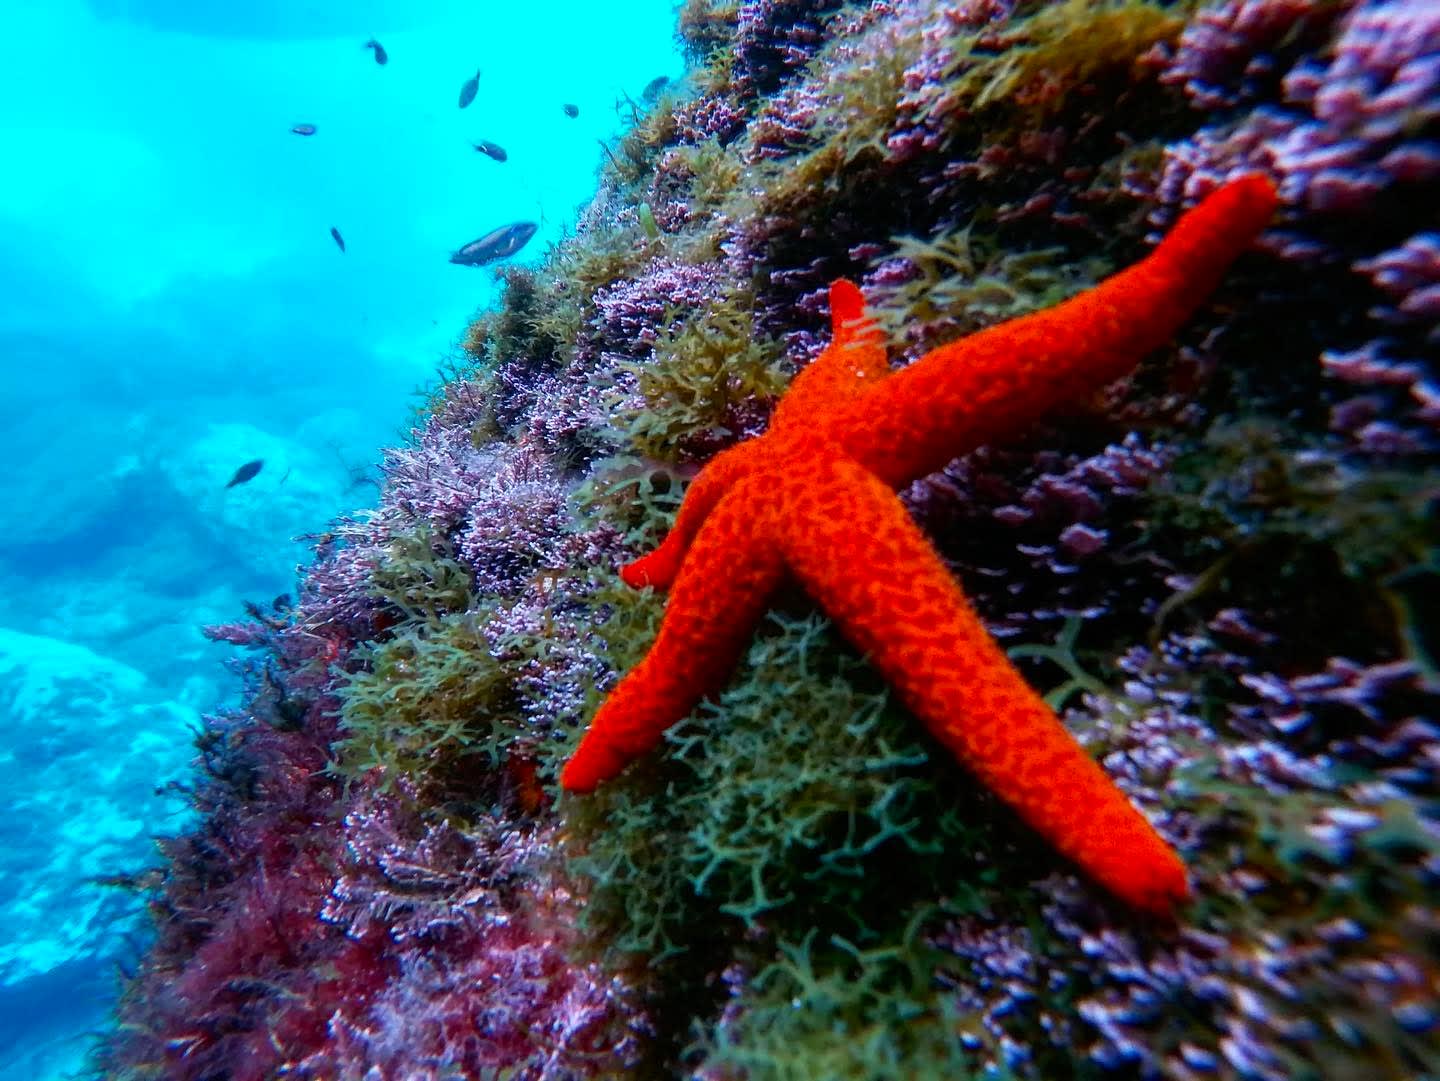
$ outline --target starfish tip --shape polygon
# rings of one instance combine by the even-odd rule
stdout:
[[[587,794],[593,792],[598,785],[600,779],[595,776],[595,770],[588,767],[584,759],[577,755],[568,761],[560,774],[560,783],[563,790],[577,794]]]
[[[1258,234],[1270,220],[1279,204],[1279,192],[1273,179],[1264,173],[1252,172],[1234,178],[1215,191],[1206,201],[1213,201],[1220,209],[1228,231],[1251,235]]]
[[[855,321],[864,318],[864,299],[860,289],[852,281],[842,278],[834,281],[831,286],[829,296],[832,324],[837,331],[842,323]]]
[[[1157,917],[1168,918],[1173,916],[1175,908],[1190,899],[1191,893],[1187,872],[1179,857],[1167,847],[1157,858],[1148,860],[1141,859],[1133,860],[1125,872],[1121,872],[1110,885],[1114,893],[1138,909]]]
[[[622,580],[630,588],[639,589],[651,586],[661,589],[668,587],[674,576],[674,568],[665,561],[662,548],[650,553],[622,566],[618,572]]]

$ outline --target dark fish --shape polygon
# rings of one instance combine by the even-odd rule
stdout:
[[[529,222],[519,222],[498,228],[480,238],[465,245],[450,256],[450,262],[462,265],[479,266],[515,254],[525,245],[538,229],[536,224]]]
[[[372,49],[374,54],[374,60],[379,65],[385,65],[388,60],[388,54],[382,45],[376,40],[372,38],[365,43],[362,47]]]
[[[461,89],[459,97],[459,108],[463,109],[473,101],[477,94],[480,72],[478,68],[475,75],[465,82]]]
[[[669,76],[660,75],[648,82],[641,92],[641,100],[651,102],[657,99],[670,82]]]
[[[576,104],[567,103],[562,106],[565,115],[571,118],[576,118],[579,114],[579,108]]]
[[[508,160],[508,155],[504,148],[493,142],[486,140],[482,140],[474,144],[474,149],[488,156],[498,162],[504,162]]]
[[[237,469],[232,478],[226,485],[227,489],[252,480],[261,470],[264,463],[263,458],[247,462]]]
[[[313,136],[318,130],[315,124],[308,123],[302,123],[294,125],[290,130],[294,134],[304,136]]]
[[[345,241],[337,228],[332,226],[330,229],[330,234],[343,254],[346,249]]]

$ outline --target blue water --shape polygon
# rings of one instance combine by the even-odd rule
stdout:
[[[623,6],[570,3],[503,5],[461,0],[246,0],[23,0],[6,8],[0,127],[0,462],[0,849],[0,1079],[62,1077],[82,1064],[87,1031],[105,1026],[116,966],[130,965],[143,944],[133,902],[93,880],[154,863],[153,837],[184,826],[184,802],[163,786],[187,779],[197,718],[236,693],[222,660],[232,652],[201,639],[200,624],[240,618],[243,600],[266,601],[291,589],[306,547],[292,539],[373,498],[366,467],[405,429],[412,394],[453,351],[469,317],[496,293],[491,271],[450,265],[449,251],[515,219],[543,223],[518,260],[538,260],[594,191],[600,140],[618,130],[617,97],[679,70],[671,0],[636,0]],[[223,485],[244,461],[265,460],[255,480],[227,491]],[[500,165],[470,148],[480,138],[502,144],[510,159]],[[461,112],[459,88],[480,67],[477,99]],[[382,68],[361,45],[373,35],[390,54]],[[300,122],[318,127],[310,139],[289,132]]]

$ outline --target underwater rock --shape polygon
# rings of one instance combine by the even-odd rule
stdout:
[[[317,536],[293,609],[258,608],[211,635],[243,647],[244,704],[205,721],[196,827],[169,842],[156,935],[103,1057],[114,1070],[166,1056],[177,1078],[254,1069],[358,1076],[425,1055],[424,1077],[507,1069],[519,1077],[870,1078],[880,1076],[1406,1076],[1434,1072],[1437,872],[1434,610],[1437,224],[1412,209],[1437,205],[1440,21],[1423,0],[1219,0],[1195,11],[1151,3],[883,0],[862,9],[815,0],[687,0],[678,16],[691,70],[608,149],[599,191],[575,230],[535,266],[505,266],[500,300],[466,331],[460,368],[430,395],[405,444],[386,453],[378,498]],[[1075,875],[922,736],[868,667],[799,596],[777,593],[732,682],[671,732],[664,748],[588,798],[558,797],[556,774],[607,691],[652,645],[663,598],[624,586],[614,569],[663,537],[699,465],[764,428],[784,384],[828,344],[824,291],[837,276],[861,281],[899,369],[938,345],[1066,299],[1142,256],[1181,212],[1232,176],[1257,169],[1280,183],[1283,213],[1195,320],[1119,385],[1055,411],[1011,446],[979,448],[909,486],[902,498],[1019,670],[1187,863],[1196,900],[1167,925],[1135,919]],[[189,471],[213,492],[220,467],[262,453],[277,466],[300,452],[251,440]],[[265,493],[270,467],[234,503]],[[217,525],[249,540],[250,519]]]
[[[166,782],[184,775],[191,756],[186,737],[198,719],[191,710],[164,700],[138,670],[62,640],[0,629],[0,708],[9,721],[6,753],[0,757],[0,784],[7,793],[8,818],[0,833],[0,911],[9,929],[0,948],[0,987],[12,987],[69,965],[100,966],[119,960],[132,964],[126,944],[116,938],[112,930],[138,906],[136,898],[99,881],[123,868],[152,862],[152,834],[175,826],[172,817],[182,804],[181,796],[162,791]]]
[[[284,550],[289,539],[309,531],[343,495],[344,483],[336,463],[310,448],[245,424],[214,424],[184,443],[166,448],[157,469],[186,509],[189,526],[208,534],[211,548],[236,560],[236,579],[244,582],[262,570],[283,582],[290,557]],[[246,483],[227,488],[237,461],[264,460],[264,469]]]

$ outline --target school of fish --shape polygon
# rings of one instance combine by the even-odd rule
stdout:
[[[464,245],[451,254],[449,261],[458,265],[481,266],[516,254],[537,232],[538,224],[522,221],[501,226]],[[462,83],[458,98],[458,107],[465,110],[477,98],[482,72],[478,69]],[[476,151],[499,163],[506,163],[510,157],[504,147],[488,139],[481,139],[471,144]],[[670,83],[669,76],[660,76],[648,82],[641,95],[642,100],[653,103]],[[371,51],[375,64],[383,66],[389,62],[389,53],[377,39],[371,37],[361,47]],[[289,130],[293,134],[307,138],[318,134],[318,125],[309,121],[293,124]],[[346,250],[346,243],[337,227],[330,226],[330,235],[342,255]],[[579,116],[579,106],[566,101],[561,107],[565,116],[573,120]]]
[[[496,227],[452,252],[448,259],[453,265],[482,266],[513,256],[523,248],[538,231],[538,223],[527,221],[518,221]],[[477,99],[482,72],[479,68],[461,84],[457,106],[463,111]],[[264,464],[261,458],[240,465],[226,484],[227,489],[250,482],[259,474]],[[474,150],[499,163],[506,163],[510,157],[505,148],[492,140],[480,139],[471,143]],[[653,103],[670,84],[669,76],[660,76],[648,82],[640,94],[643,101]],[[363,43],[362,48],[371,52],[375,65],[384,66],[389,63],[389,53],[377,39],[371,38]],[[290,126],[289,133],[308,139],[317,135],[320,127],[312,121],[299,121]],[[339,228],[333,225],[328,228],[331,239],[341,254],[347,253],[347,244]],[[565,101],[560,107],[567,118],[576,119],[579,115],[579,105]]]

